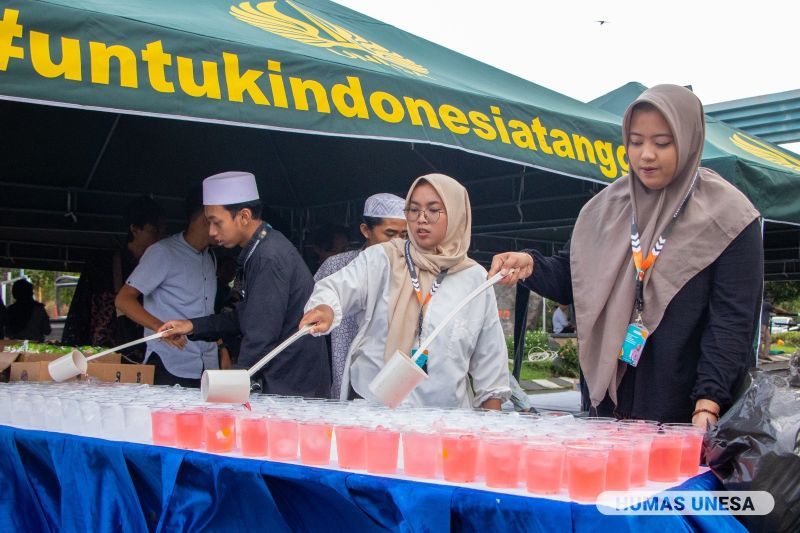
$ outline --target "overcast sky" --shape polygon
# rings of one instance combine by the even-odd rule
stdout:
[[[797,1],[724,2],[715,0],[655,2],[624,0],[558,0],[546,2],[529,0],[404,0],[397,2],[378,0],[335,0],[340,4],[536,83],[583,101],[588,101],[633,80],[649,86],[661,83],[690,84],[704,104],[708,104],[800,88],[800,73],[797,58],[800,5]]]

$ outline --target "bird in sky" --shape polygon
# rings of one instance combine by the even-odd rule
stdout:
[[[601,26],[605,24],[610,23],[611,22],[607,20],[596,20],[595,22],[599,23],[600,27]]]

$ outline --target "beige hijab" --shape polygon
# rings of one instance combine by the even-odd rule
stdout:
[[[409,231],[409,239],[411,243],[411,255],[419,277],[422,293],[427,294],[430,290],[435,276],[444,269],[448,269],[449,275],[477,264],[466,255],[470,245],[471,233],[471,208],[468,194],[465,188],[454,179],[443,174],[429,174],[416,179],[409,190],[405,201],[408,207],[414,189],[422,182],[427,182],[433,187],[441,198],[445,208],[447,220],[447,228],[445,237],[434,253],[425,253],[418,247],[413,233]],[[405,240],[394,239],[383,244],[389,259],[391,272],[390,279],[390,291],[388,311],[389,327],[384,356],[387,361],[398,349],[409,355],[414,343],[418,320],[419,305],[411,283],[404,255]]]
[[[669,302],[689,280],[716,260],[738,234],[760,215],[744,195],[712,170],[699,168],[704,142],[705,128],[702,104],[692,92],[679,86],[660,85],[646,91],[628,107],[623,120],[623,140],[628,147],[628,134],[634,106],[647,101],[660,111],[670,126],[676,143],[678,160],[675,179],[661,191],[648,190],[632,172],[609,186],[584,206],[577,220],[571,243],[570,259],[574,301],[577,319],[580,363],[586,380],[592,405],[597,406],[608,392],[613,402],[617,403],[617,389],[627,365],[618,362],[618,353],[634,311],[635,271],[631,254],[630,236],[631,214],[635,210],[644,255],[649,254],[654,241],[664,230],[688,191],[693,178],[699,169],[699,178],[681,216],[676,222],[660,256],[645,276],[643,321],[651,333],[657,329]]]

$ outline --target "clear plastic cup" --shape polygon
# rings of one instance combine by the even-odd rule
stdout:
[[[204,418],[204,414],[200,409],[195,408],[187,410],[179,410],[176,417],[175,428],[175,443],[177,447],[192,450],[199,450],[203,448]]]
[[[26,394],[21,391],[15,391],[12,397],[11,424],[15,427],[25,429],[30,429],[31,427],[32,410],[28,394]]]
[[[433,429],[419,428],[409,428],[402,431],[402,442],[404,473],[409,476],[431,479],[436,478],[438,473],[437,464],[437,459],[440,455],[441,444],[439,435]]]
[[[336,448],[339,467],[344,469],[353,470],[362,470],[366,469],[366,434],[367,430],[364,426],[344,424],[340,425],[338,423],[335,427]]]
[[[597,497],[605,490],[607,465],[610,447],[586,442],[567,443],[565,457],[568,474],[568,493],[570,498],[576,501],[587,502],[596,501]]]
[[[682,445],[680,469],[680,476],[691,477],[697,475],[699,470],[705,430],[697,427],[692,424],[673,423],[663,424],[663,427],[681,431],[684,435],[684,439]]]
[[[264,414],[258,413],[239,413],[237,420],[237,426],[240,450],[243,456],[250,457],[264,457],[268,456],[268,436],[267,418]]]
[[[78,435],[82,435],[82,414],[79,402],[75,398],[67,397],[62,400],[62,414],[63,418],[62,423],[62,431]]]
[[[88,399],[80,401],[81,419],[82,434],[89,437],[99,437],[103,435],[102,422],[100,405],[92,399]]]
[[[44,415],[45,423],[45,428],[47,431],[58,432],[62,432],[63,428],[63,422],[62,403],[60,398],[56,396],[50,396],[45,399],[45,411]]]
[[[46,429],[45,412],[45,399],[43,395],[35,390],[29,395],[30,409],[30,413],[29,426],[31,429],[42,430]]]
[[[476,481],[477,463],[480,440],[478,436],[472,433],[459,431],[446,431],[441,433],[443,476],[446,481],[467,483]]]
[[[528,492],[542,494],[555,494],[561,492],[562,472],[564,467],[565,445],[559,440],[545,437],[527,438],[524,444],[526,468],[526,487]]]
[[[684,433],[679,430],[675,430],[666,428],[662,428],[659,432],[652,434],[653,439],[651,444],[650,455],[650,459],[648,469],[648,479],[652,481],[663,482],[673,482],[678,480],[680,476],[681,459],[684,437]]]
[[[634,443],[628,439],[611,437],[607,441],[611,447],[609,451],[606,475],[606,490],[615,491],[626,491],[630,489],[631,485],[631,472],[632,458],[636,451]]]
[[[505,436],[489,436],[482,439],[482,446],[485,459],[485,481],[487,486],[499,488],[514,488],[519,485],[520,473],[520,458],[522,454],[522,440],[513,436],[507,435]]]
[[[228,453],[233,451],[236,443],[236,417],[234,412],[228,410],[216,409],[207,409],[204,414],[204,432],[206,451],[217,453]]]
[[[103,438],[114,440],[120,440],[124,439],[125,433],[125,422],[123,408],[119,403],[111,402],[99,402],[100,407],[102,434]]]
[[[298,457],[298,421],[292,418],[282,418],[277,416],[273,416],[268,419],[269,442],[268,440],[269,455],[270,459],[281,461],[295,461]]]
[[[148,405],[130,403],[123,406],[125,426],[124,432],[125,440],[141,443],[152,443],[152,432],[151,411]]]
[[[312,465],[326,465],[330,464],[333,429],[330,423],[317,419],[303,421],[299,425],[299,437],[300,459],[303,464]]]
[[[400,434],[398,430],[388,427],[382,426],[378,426],[373,428],[369,428],[366,433],[366,468],[368,472],[379,474],[393,474],[397,473],[398,463],[398,457]]]

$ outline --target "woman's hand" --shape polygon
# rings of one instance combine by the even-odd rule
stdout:
[[[519,252],[507,252],[494,256],[488,275],[487,280],[502,270],[506,270],[510,273],[499,282],[502,285],[515,285],[518,281],[526,279],[533,273],[534,263],[533,257],[527,253]]]
[[[302,318],[299,325],[299,329],[302,329],[305,325],[315,324],[309,331],[314,335],[318,335],[328,333],[331,328],[334,318],[334,311],[329,305],[322,304],[309,310]]]
[[[719,419],[720,411],[720,405],[713,401],[706,399],[701,399],[696,401],[695,410],[692,419],[692,424],[699,428],[706,430],[709,425],[716,425]]]

